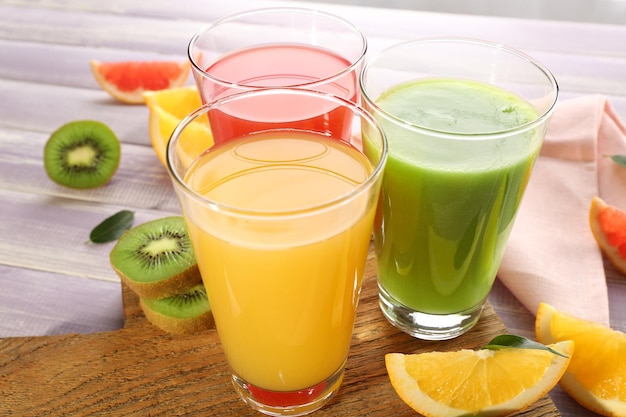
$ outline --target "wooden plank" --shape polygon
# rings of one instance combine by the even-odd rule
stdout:
[[[9,62],[13,64],[0,66],[0,78],[24,82],[86,88],[101,90],[91,72],[89,64],[91,59],[103,61],[146,60],[168,60],[187,61],[186,51],[177,49],[173,54],[165,54],[154,51],[150,48],[143,51],[97,47],[99,46],[45,44],[37,42],[17,42],[13,40],[0,40],[0,55],[4,62]],[[191,76],[187,83],[192,84]],[[45,63],[42,57],[48,57]]]
[[[98,244],[88,243],[89,232],[101,221],[120,210],[131,207],[94,203],[67,198],[0,190],[0,215],[5,221],[0,222],[0,235],[10,237],[0,240],[0,265],[12,266],[92,279],[115,281],[120,280],[110,267],[108,255],[114,243]],[[135,225],[157,218],[179,213],[169,213],[146,209],[135,209]]]
[[[169,19],[156,19],[137,16],[127,16],[99,13],[87,13],[80,11],[33,8],[24,8],[2,7],[0,11],[3,17],[0,21],[0,38],[20,42],[41,42],[46,44],[67,45],[77,45],[114,48],[139,51],[151,51],[166,54],[185,53],[187,45],[193,33],[199,29],[202,23]]]
[[[13,413],[21,416],[60,415],[71,416],[86,415],[173,415],[254,416],[258,414],[238,399],[232,386],[216,332],[212,329],[196,335],[178,336],[165,334],[146,323],[134,294],[124,287],[125,329],[94,334],[0,339],[0,386],[4,395],[0,407],[0,414]],[[478,325],[465,335],[447,342],[426,342],[415,339],[399,331],[387,323],[378,308],[374,258],[370,253],[344,382],[338,394],[316,416],[415,416],[414,412],[398,398],[389,382],[384,365],[384,354],[390,352],[408,353],[481,347],[495,335],[507,332],[489,304]],[[531,417],[551,417],[560,415],[549,397],[545,396],[527,410],[513,415]]]
[[[119,168],[110,181],[102,187],[92,189],[78,190],[57,185],[48,178],[43,165],[43,149],[50,134],[8,129],[2,129],[0,133],[0,190],[11,191],[36,195],[107,204],[131,209],[136,208],[148,209],[170,213],[179,213],[180,209],[172,187],[171,181],[166,169],[159,161],[152,147],[122,143],[122,155]],[[42,214],[54,200],[40,199]],[[11,197],[7,196],[4,200],[5,205],[11,204]]]
[[[103,61],[112,60],[187,60],[183,47],[172,54],[160,54],[151,47],[145,51],[125,50],[80,46],[56,45],[44,45],[37,43],[18,44],[17,42],[0,40],[0,55],[8,61],[17,63],[13,65],[0,67],[0,77],[19,81],[88,88],[100,90],[89,68],[89,60],[94,59]],[[626,59],[618,57],[596,56],[584,56],[577,54],[567,54],[551,51],[527,51],[536,59],[548,67],[558,79],[561,89],[571,93],[585,94],[589,93],[620,97],[626,97],[626,85],[623,74],[626,73]],[[369,45],[371,54],[404,38],[377,40],[378,46]],[[46,63],[45,70],[41,68],[41,56],[55,56]],[[186,84],[192,85],[193,81],[191,75]]]
[[[183,5],[167,0],[158,0],[147,2],[140,0],[112,0],[105,2],[86,2],[79,0],[52,0],[35,4],[28,0],[5,0],[3,4],[24,8],[32,7],[78,11],[107,14],[125,14],[129,16],[160,17],[179,20],[183,19],[207,23],[213,20],[241,10],[275,6],[295,6],[315,8],[338,14],[352,21],[371,37],[392,37],[399,38],[429,36],[472,36],[482,38],[489,38],[497,34],[497,41],[524,49],[558,51],[590,54],[621,55],[624,50],[622,39],[626,39],[626,27],[619,25],[607,25],[591,23],[551,21],[444,13],[410,10],[397,10],[374,7],[355,7],[351,5],[329,4],[324,2],[290,1],[241,0],[234,2],[226,2],[215,0],[186,0]]]
[[[294,2],[290,1],[287,5],[284,1],[266,0],[241,0],[226,2],[219,0],[186,0],[182,2],[174,2],[167,0],[158,0],[147,3],[140,0],[110,0],[106,2],[87,2],[79,0],[48,0],[44,2],[34,3],[30,0],[3,0],[3,6],[24,9],[34,8],[39,9],[72,11],[108,15],[119,15],[131,17],[147,17],[171,20],[183,20],[200,22],[205,24],[222,17],[238,12],[258,8],[296,6],[314,8],[334,7],[321,3]]]
[[[0,265],[0,318],[0,336],[5,337],[19,337],[101,332],[117,330],[123,327],[124,321],[120,283],[95,280],[90,280],[79,277],[48,273],[24,268],[18,268]]]
[[[77,88],[34,83],[25,83],[17,81],[0,79],[0,97],[6,97],[11,99],[0,100],[0,124],[3,128],[35,131],[49,135],[63,124],[71,121],[85,119],[97,120],[106,123],[116,134],[122,142],[149,145],[148,125],[149,113],[147,107],[142,105],[123,105],[115,102],[108,94],[101,90]],[[84,71],[89,71],[88,67],[84,67]]]
[[[618,271],[610,262],[606,256],[604,256],[605,273],[606,273],[609,302],[611,313],[610,322],[612,328],[626,333],[626,275]]]
[[[581,95],[586,94],[604,94],[608,96],[622,99],[626,98],[626,76],[626,57],[597,56],[593,55],[588,56],[577,53],[567,53],[536,51],[528,51],[530,55],[539,62],[546,66],[555,76],[561,90],[571,94]]]

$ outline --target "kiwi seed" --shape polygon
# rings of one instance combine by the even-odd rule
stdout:
[[[155,299],[165,298],[183,293],[197,284],[201,283],[201,278],[194,253],[184,220],[181,216],[171,216],[144,223],[126,231],[118,239],[110,254],[110,262],[112,267],[118,275],[140,298]]]
[[[82,189],[98,187],[109,181],[117,170],[121,155],[121,148],[119,140],[110,128],[101,122],[88,120],[81,120],[68,123],[62,126],[51,135],[44,148],[44,167],[50,179],[59,184],[71,188]]]
[[[184,292],[170,297],[159,299],[150,299],[140,298],[140,304],[146,318],[155,326],[167,332],[177,334],[187,334],[199,332],[213,327],[214,322],[205,288],[201,283]]]

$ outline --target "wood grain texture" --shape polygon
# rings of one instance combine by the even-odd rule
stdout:
[[[6,338],[0,340],[0,415],[38,416],[47,415],[80,416],[143,415],[192,416],[258,416],[235,395],[216,331],[212,329],[195,335],[175,336],[160,331],[148,323],[142,313],[135,294],[123,285],[125,325],[121,330],[90,334],[70,334],[55,336]],[[474,329],[459,338],[444,342],[419,341],[397,330],[386,321],[378,309],[374,257],[370,253],[343,385],[337,395],[316,416],[415,416],[414,412],[400,400],[390,385],[384,364],[384,354],[391,352],[413,353],[441,350],[473,349],[482,347],[495,335],[506,333],[506,329],[489,304]],[[547,395],[518,415],[532,417],[561,415]]]
[[[120,209],[135,209],[137,223],[178,212],[178,206],[165,170],[158,162],[149,144],[147,108],[117,103],[100,89],[89,70],[88,60],[185,59],[188,39],[196,28],[232,13],[258,7],[293,5],[318,8],[342,16],[357,25],[368,37],[370,55],[398,41],[428,36],[461,36],[487,39],[516,47],[542,61],[555,75],[561,87],[562,101],[585,94],[606,94],[622,120],[626,120],[626,26],[540,21],[331,5],[320,2],[245,0],[226,2],[219,0],[110,0],[103,2],[76,0],[4,0],[0,4],[0,318],[0,356],[0,415],[20,415],[11,406],[27,415],[222,415],[251,413],[234,397],[218,346],[198,347],[197,337],[190,341],[157,333],[132,309],[126,309],[126,329],[119,281],[107,263],[110,245],[84,245],[89,230],[105,217]],[[432,347],[395,333],[380,317],[369,280],[365,285],[346,381],[336,399],[321,415],[350,415],[352,407],[362,415],[413,415],[391,392],[381,364],[381,354],[397,346],[414,352]],[[122,163],[112,182],[103,188],[79,192],[54,185],[44,174],[41,157],[46,139],[61,124],[76,119],[95,119],[106,123],[118,134],[123,146]],[[525,309],[499,281],[490,294],[491,305],[510,332],[533,336],[534,313]],[[626,332],[626,278],[605,261],[612,327]],[[592,416],[557,387],[550,394],[563,416]],[[120,339],[136,332],[144,339],[124,348]],[[487,315],[480,325],[496,332],[501,324]],[[127,359],[141,349],[148,350],[147,359]],[[64,393],[53,384],[64,383],[68,394],[52,398],[50,392]],[[532,415],[555,415],[548,401],[545,414],[533,408]],[[103,342],[103,336],[120,334],[114,343]],[[201,400],[202,406],[183,405],[191,398]],[[458,342],[476,343],[473,332]],[[202,335],[203,343],[215,342],[215,335]],[[155,373],[160,389],[145,374]],[[210,405],[213,397],[226,408]],[[162,371],[150,359],[158,358]],[[180,351],[172,351],[171,346],[182,346]],[[211,380],[216,371],[220,381]]]
[[[53,335],[79,333],[85,334],[120,329],[124,324],[124,318],[120,286],[118,282],[82,278],[30,269],[0,265],[0,318],[0,336],[5,337]]]

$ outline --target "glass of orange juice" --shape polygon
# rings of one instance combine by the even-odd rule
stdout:
[[[168,146],[168,165],[187,225],[235,388],[243,400],[256,410],[269,415],[303,415],[320,408],[340,387],[348,354],[387,150],[385,137],[374,119],[357,104],[326,93],[300,89],[265,89],[234,94],[206,104],[183,120],[174,132]],[[249,122],[247,132],[231,136],[207,149],[196,149],[195,144],[214,128],[197,129],[216,113],[230,114],[243,107],[252,109],[269,99],[280,109],[290,108],[289,112],[276,111],[276,124],[270,129]],[[346,119],[349,135],[342,137],[329,126],[322,128],[301,128],[298,123],[313,108],[321,114],[337,109],[351,114]]]
[[[190,40],[188,54],[194,76],[202,101],[206,103],[227,95],[248,90],[282,87],[295,87],[327,92],[358,103],[358,77],[367,49],[366,37],[351,23],[337,16],[317,10],[302,8],[283,7],[252,10],[225,17],[202,28]],[[345,126],[341,117],[335,118],[333,113],[313,115],[302,122],[309,124],[322,124],[335,123],[339,126]],[[224,133],[216,131],[213,138],[219,143]],[[264,106],[271,109],[271,102]]]

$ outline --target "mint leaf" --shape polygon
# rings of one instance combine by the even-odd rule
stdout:
[[[617,163],[619,165],[626,167],[626,155],[621,155],[615,154],[617,155],[606,155],[606,156],[611,158],[613,162]]]
[[[89,240],[94,243],[105,243],[113,241],[117,239],[127,230],[133,225],[134,219],[134,212],[127,210],[123,210],[107,218],[95,227],[91,232],[89,236]]]
[[[544,345],[521,336],[506,334],[497,336],[490,341],[483,349],[496,350],[511,347],[518,348],[531,349],[546,350],[559,356],[564,357],[568,357]]]

